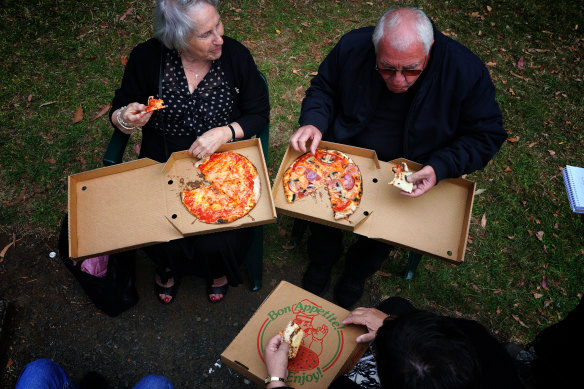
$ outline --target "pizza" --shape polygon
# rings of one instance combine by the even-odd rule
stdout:
[[[160,109],[166,108],[167,107],[162,104],[164,104],[162,99],[154,99],[153,96],[149,96],[148,101],[147,108],[143,111],[141,112],[145,113]]]
[[[187,210],[199,220],[208,224],[215,224],[230,223],[248,214],[256,205],[260,196],[260,180],[255,166],[245,157],[237,153],[228,151],[213,154],[196,162],[194,167],[201,172],[205,179],[205,183],[197,188],[181,192],[181,200]]]
[[[363,185],[361,173],[357,165],[345,154],[336,150],[317,149],[315,154],[309,153],[304,154],[297,158],[285,172],[283,176],[283,186],[286,199],[289,204],[309,195],[322,186],[326,187],[329,194],[335,220],[348,217],[354,213],[360,203]]]
[[[407,181],[407,177],[414,173],[410,172],[406,163],[402,162],[392,167],[392,171],[394,174],[394,178],[389,184],[397,187],[406,192],[411,193],[413,189],[413,183]]]

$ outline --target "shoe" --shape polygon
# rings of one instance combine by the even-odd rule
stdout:
[[[343,274],[336,284],[333,297],[335,302],[340,306],[346,309],[349,309],[360,299],[363,294],[365,286],[365,280],[361,281],[353,279],[353,278],[346,274]]]
[[[229,287],[229,283],[227,281],[224,285],[218,286],[212,286],[212,283],[207,285],[206,294],[207,292],[207,297],[208,301],[214,304],[221,302],[225,297],[227,293]],[[211,297],[212,294],[221,294],[224,296],[221,298]]]
[[[159,301],[164,304],[168,304],[172,303],[175,299],[178,289],[178,283],[177,279],[173,275],[172,270],[167,270],[165,275],[166,283],[167,283],[169,279],[173,278],[174,282],[172,286],[166,287],[160,285],[155,281],[155,287],[156,295]],[[159,296],[162,294],[166,295],[172,298],[165,297],[167,298],[163,299]],[[160,282],[163,283],[162,279],[159,275]]]
[[[303,276],[301,284],[302,288],[313,294],[321,296],[325,294],[330,285],[331,277],[330,273],[330,269],[319,269],[317,266],[310,264],[307,269]]]

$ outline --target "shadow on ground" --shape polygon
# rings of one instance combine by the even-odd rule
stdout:
[[[88,370],[96,370],[104,375],[112,388],[130,388],[146,374],[159,374],[168,377],[177,388],[255,388],[255,385],[220,363],[220,354],[243,327],[273,288],[283,279],[299,286],[304,265],[289,266],[266,262],[264,266],[263,288],[253,293],[246,284],[230,289],[225,301],[216,305],[209,303],[205,297],[204,282],[194,276],[183,279],[175,302],[167,306],[160,304],[155,296],[153,284],[153,268],[149,260],[140,252],[138,256],[136,269],[137,287],[140,298],[138,304],[115,318],[103,314],[90,302],[77,282],[58,257],[50,258],[49,254],[56,251],[56,241],[41,241],[20,243],[9,249],[0,267],[0,299],[7,301],[11,308],[3,331],[4,347],[0,351],[0,388],[13,388],[20,372],[28,362],[40,358],[50,358],[61,364],[77,380]],[[367,293],[358,304],[370,306],[370,297]],[[0,236],[0,248],[9,242],[9,236]],[[324,298],[331,299],[330,290]]]

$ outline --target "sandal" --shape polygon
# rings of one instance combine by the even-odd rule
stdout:
[[[221,302],[225,297],[227,293],[229,285],[228,281],[224,285],[218,286],[212,286],[212,283],[207,285],[206,294],[207,292],[207,297],[208,301],[214,304]],[[212,294],[222,294],[223,296],[224,297],[220,298],[211,297]]]
[[[158,284],[155,278],[155,287],[156,295],[159,301],[164,304],[168,304],[172,303],[175,299],[178,289],[178,283],[173,274],[171,270],[166,270],[164,277],[165,281],[163,283],[163,278],[159,274],[158,276],[160,283],[167,284],[169,279],[173,278],[174,282],[172,286],[165,287]],[[159,296],[162,294],[172,297],[171,298],[167,297],[163,299]]]

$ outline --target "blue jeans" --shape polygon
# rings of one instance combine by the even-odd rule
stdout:
[[[78,385],[70,378],[60,365],[48,359],[39,359],[28,364],[23,370],[16,384],[15,389],[79,389]],[[173,389],[171,382],[164,377],[156,375],[148,375],[140,380],[134,387],[134,389]]]

